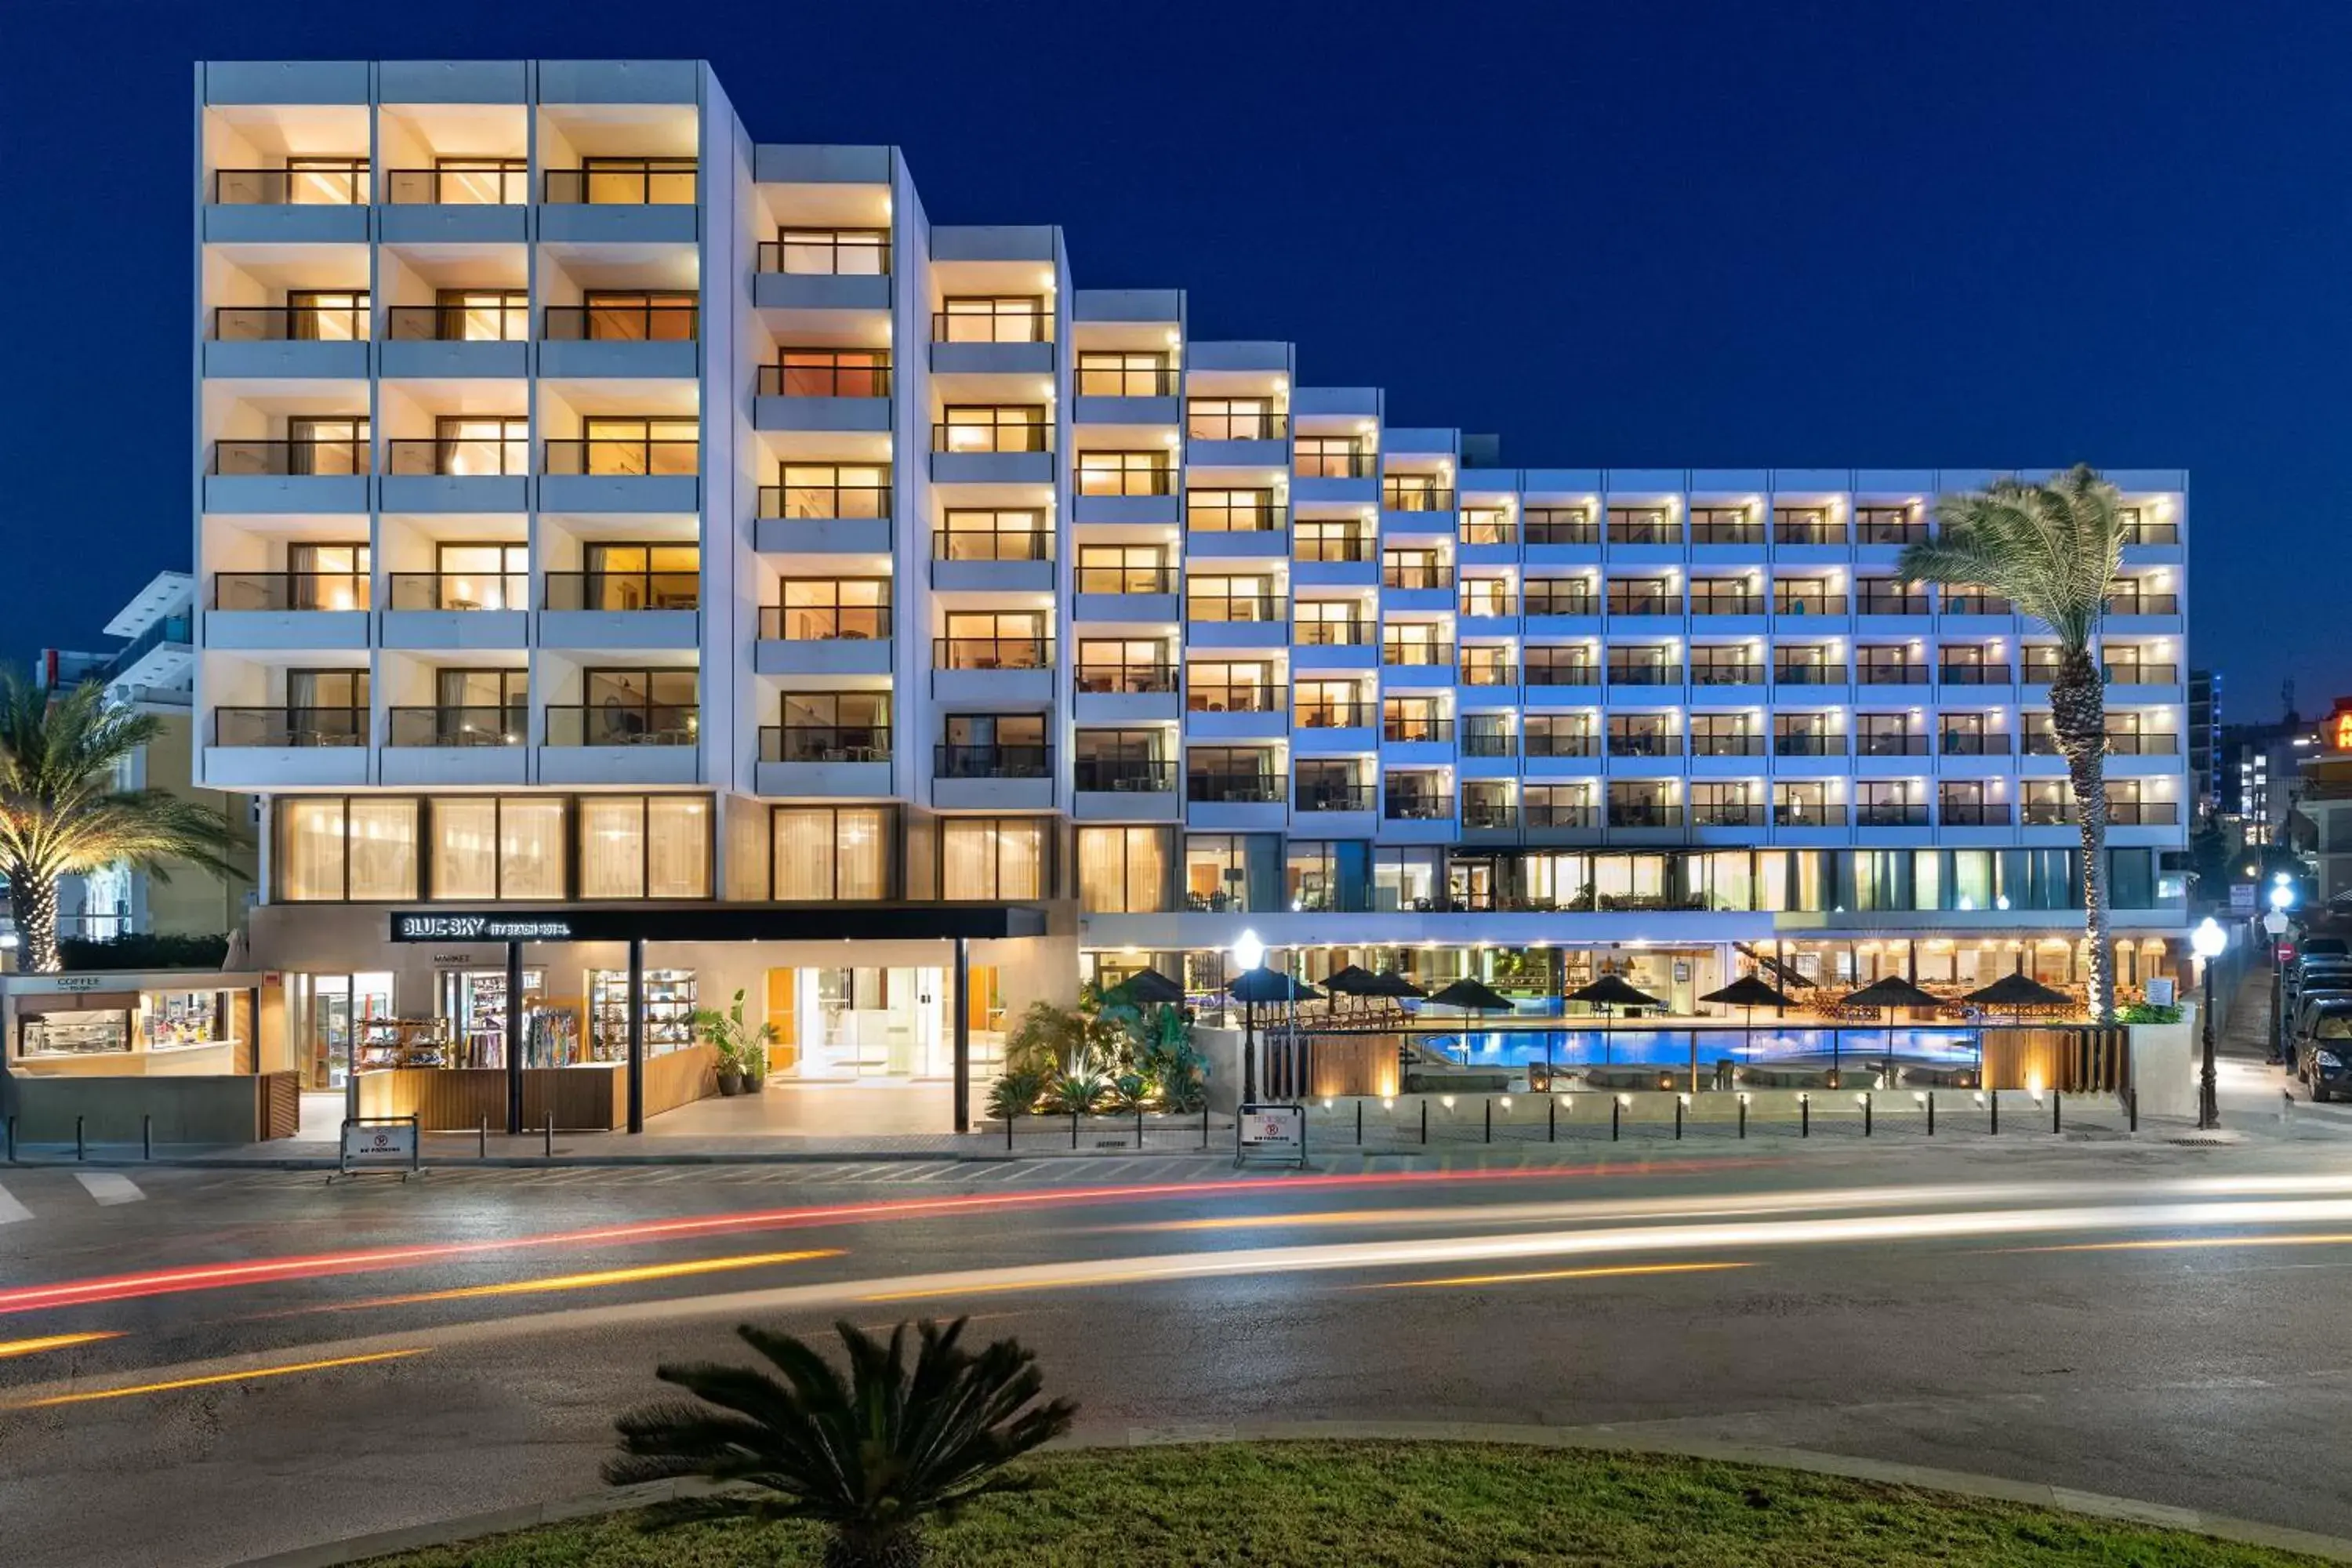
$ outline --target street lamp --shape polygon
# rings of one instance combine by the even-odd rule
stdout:
[[[2199,1128],[2209,1130],[2218,1127],[2218,1102],[2213,1019],[2213,964],[2227,946],[2227,935],[2209,915],[2191,932],[2191,946],[2200,963],[2203,992],[2202,1018],[2202,1062],[2200,1079]]]
[[[1239,980],[1244,984],[1244,1037],[1242,1054],[1243,1080],[1240,1104],[1244,1107],[1255,1104],[1257,1099],[1257,1080],[1255,1034],[1255,1005],[1246,985],[1247,977],[1263,964],[1266,947],[1252,928],[1245,928],[1234,941],[1229,951],[1232,961],[1239,972]]]
[[[2293,1068],[2283,1024],[2283,973],[2279,959],[2279,944],[2289,925],[2287,911],[2295,898],[2286,872],[2281,872],[2269,895],[2271,910],[2262,918],[2262,924],[2270,940],[2270,956],[2273,976],[2270,1029],[2272,1058]]]

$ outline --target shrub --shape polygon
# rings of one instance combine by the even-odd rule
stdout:
[[[987,1114],[992,1119],[1003,1119],[1034,1113],[1055,1077],[1051,1068],[1041,1064],[1010,1064],[992,1087],[986,1105]]]
[[[57,942],[63,968],[68,972],[112,971],[219,970],[226,961],[230,939],[226,935],[185,935],[153,933],[134,933],[105,940],[61,936]]]
[[[2119,1022],[2126,1024],[2158,1025],[2179,1023],[2184,1015],[2179,1005],[2157,1005],[2141,1002],[2126,1005],[2119,1009],[2116,1016]]]

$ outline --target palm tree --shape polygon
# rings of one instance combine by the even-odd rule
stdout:
[[[2088,1005],[2095,1021],[2113,1020],[2114,977],[2104,855],[2108,816],[2102,773],[2105,745],[2103,674],[2094,647],[2109,588],[2120,564],[2123,538],[2118,491],[2086,465],[2043,483],[2001,478],[1982,492],[1948,497],[1937,506],[1940,527],[1936,540],[1906,545],[1896,566],[1906,580],[1976,585],[2014,602],[2025,614],[2046,624],[2057,638],[2057,664],[2050,687],[2052,729],[2067,765],[2080,827],[2089,959]]]
[[[121,862],[166,880],[171,862],[186,863],[225,878],[240,874],[225,857],[244,840],[221,813],[159,789],[116,789],[117,766],[163,733],[163,719],[110,702],[97,682],[86,682],[59,696],[42,690],[15,670],[0,670],[0,878],[5,878],[26,968],[53,973],[60,967],[57,943],[58,879]]]
[[[846,1381],[803,1340],[743,1324],[737,1334],[783,1374],[781,1382],[760,1369],[706,1363],[660,1366],[656,1375],[696,1397],[643,1407],[619,1418],[622,1456],[605,1465],[604,1477],[614,1486],[692,1477],[729,1487],[717,1494],[673,1501],[654,1510],[656,1523],[727,1517],[811,1520],[829,1527],[824,1568],[915,1568],[925,1560],[924,1524],[931,1513],[945,1517],[975,1497],[1019,1486],[997,1473],[1006,1462],[1069,1430],[1076,1407],[1066,1400],[1034,1405],[1043,1384],[1033,1354],[1015,1340],[998,1340],[975,1353],[960,1343],[966,1319],[940,1326],[928,1320],[915,1326],[921,1342],[911,1370],[906,1364],[907,1323],[897,1326],[886,1346],[845,1321],[835,1325],[850,1363]]]

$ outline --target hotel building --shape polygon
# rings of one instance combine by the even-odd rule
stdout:
[[[1244,926],[1311,975],[1351,961],[1548,996],[1609,967],[1683,1008],[1749,965],[1827,993],[1898,969],[1928,983],[2076,973],[2080,851],[2047,708],[2050,639],[2002,601],[1897,581],[1899,547],[1928,533],[1937,496],[1985,483],[1991,470],[1507,468],[1490,441],[1390,420],[1381,390],[1315,384],[1312,346],[1195,336],[1181,290],[1079,288],[1059,228],[934,224],[898,149],[755,142],[707,65],[679,62],[205,63],[197,68],[194,501],[200,784],[264,797],[263,900],[251,923],[252,964],[284,977],[288,1025],[313,1088],[335,1082],[354,1017],[437,1013],[464,1033],[504,1005],[496,951],[387,942],[390,908],[1027,903],[1046,910],[1049,934],[978,945],[971,1015],[982,1050],[1004,1011],[1148,963],[1205,990]],[[2124,982],[2169,969],[2183,926],[2186,475],[2121,471],[2134,531],[2108,621],[2110,871]],[[929,1078],[947,1071],[939,944],[785,942],[654,953],[648,1007],[748,992],[786,1035],[781,1074]],[[606,1016],[614,954],[534,946],[528,986]]]

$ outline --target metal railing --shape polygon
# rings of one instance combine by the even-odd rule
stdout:
[[[1541,660],[1529,658],[1523,668],[1523,683],[1528,686],[1555,687],[1592,687],[1601,684],[1601,668],[1590,662]]]
[[[1600,526],[1589,511],[1575,509],[1562,510],[1530,508],[1523,516],[1523,532],[1528,545],[1592,545],[1600,542]]]
[[[1381,720],[1381,738],[1383,742],[1405,743],[1452,742],[1454,731],[1454,721],[1451,717],[1390,715]]]
[[[1382,488],[1381,509],[1385,510],[1410,512],[1450,512],[1455,510],[1456,491],[1450,488],[1412,484],[1401,484],[1393,480],[1384,480]]]
[[[636,477],[695,477],[699,475],[699,439],[598,438],[594,439],[560,439],[544,441],[543,473],[550,476]]]
[[[1504,758],[1517,756],[1518,737],[1511,731],[1476,731],[1462,732],[1458,742],[1463,756],[1488,758]]]
[[[1381,570],[1381,583],[1384,587],[1403,590],[1439,590],[1452,587],[1455,581],[1454,567],[1437,563],[1384,562]]]
[[[1862,802],[1854,807],[1856,826],[1877,827],[1925,826],[1930,824],[1930,807],[1924,802]]]
[[[886,641],[892,636],[892,606],[885,603],[877,605],[761,605],[757,635],[761,641]]]
[[[1694,732],[1689,737],[1690,755],[1700,757],[1742,756],[1761,756],[1766,752],[1765,737],[1760,734],[1709,734]]]
[[[529,181],[526,160],[518,160],[482,161],[479,167],[386,169],[385,173],[385,200],[388,205],[528,205]]]
[[[1764,667],[1759,663],[1742,662],[1738,663],[1695,663],[1689,667],[1689,680],[1693,686],[1730,686],[1760,685],[1764,683]]]
[[[1177,764],[1171,760],[1089,757],[1073,759],[1074,789],[1084,793],[1172,793],[1176,786]]]
[[[1843,756],[1848,754],[1848,737],[1843,733],[1780,733],[1773,736],[1773,754],[1777,756]]]
[[[1454,798],[1445,795],[1413,791],[1402,792],[1391,791],[1383,795],[1381,814],[1384,820],[1400,821],[1442,821],[1453,818],[1457,811]]]
[[[336,437],[297,439],[220,439],[215,443],[210,472],[216,477],[362,477],[373,472],[370,440],[363,437],[355,439]]]
[[[2014,671],[2009,665],[1967,664],[1944,663],[1937,666],[1937,679],[1939,684],[1973,686],[2005,685],[2013,682]]]
[[[1865,587],[1853,595],[1855,609],[1858,614],[1885,616],[1924,616],[1929,614],[1930,597],[1925,593],[1896,593],[1873,590]]]
[[[1516,830],[1518,823],[1518,807],[1508,801],[1473,800],[1465,795],[1457,809],[1461,826],[1465,830],[1501,831]]]
[[[2171,801],[2123,801],[2110,800],[2107,810],[2109,823],[2119,826],[2172,826],[2179,821],[2179,803]]]
[[[1855,669],[1856,684],[1867,686],[1905,685],[1926,685],[1929,683],[1929,667],[1923,662],[1896,664],[1868,662],[1857,663]]]
[[[553,572],[545,574],[543,608],[550,611],[579,611],[622,612],[698,610],[700,582],[699,572],[635,572],[608,570],[596,572]]]
[[[572,306],[546,306],[542,311],[542,337],[547,342],[694,342],[698,334],[699,305],[633,302]]]
[[[1040,779],[1051,775],[1052,749],[1043,744],[965,744],[943,743],[935,747],[934,777],[948,779]]]
[[[1612,510],[1606,519],[1605,536],[1608,543],[1654,546],[1674,546],[1683,543],[1682,526],[1667,512],[1623,512]]]
[[[387,475],[412,477],[524,477],[530,473],[530,442],[526,437],[401,437],[387,441]]]
[[[213,312],[213,340],[218,342],[364,342],[372,337],[372,308],[363,292],[356,304],[335,306],[217,306]]]
[[[1376,469],[1377,453],[1364,449],[1333,450],[1313,450],[1301,447],[1294,453],[1294,478],[1362,479],[1372,477]]]
[[[1633,590],[1612,586],[1605,597],[1606,611],[1612,616],[1676,616],[1682,614],[1681,595],[1667,590]]]
[[[1929,737],[1924,732],[1893,733],[1876,733],[1862,731],[1853,736],[1854,754],[1861,757],[1922,756],[1929,754]]]
[[[1678,805],[1641,802],[1612,801],[1607,805],[1607,826],[1613,828],[1659,829],[1681,827],[1684,824],[1684,809]]]
[[[549,205],[671,205],[695,204],[698,200],[698,173],[694,168],[583,169],[552,169],[544,171],[542,200]]]
[[[1677,731],[1634,731],[1609,732],[1605,742],[1606,754],[1612,757],[1640,758],[1678,757],[1684,753],[1684,736]]]
[[[406,748],[457,748],[520,746],[527,741],[528,713],[524,706],[467,705],[463,706],[395,707],[390,709],[389,745]]]
[[[1300,813],[1345,812],[1370,812],[1374,804],[1374,785],[1369,783],[1338,784],[1303,780],[1297,783],[1294,793],[1294,809]]]
[[[552,747],[602,747],[625,745],[668,746],[693,745],[698,738],[698,707],[689,704],[658,703],[625,704],[612,700],[605,703],[551,706],[547,710],[547,744]]]
[[[2108,664],[2102,667],[2103,679],[2109,684],[2176,685],[2179,680],[2179,667],[2173,663],[2143,663],[2134,664]]]
[[[888,761],[892,752],[892,732],[887,725],[782,725],[761,727],[759,761],[772,763],[869,763]]]
[[[2006,616],[2014,614],[2014,603],[2007,599],[1980,594],[1960,594],[1947,590],[1942,596],[1941,613],[1946,616]]]
[[[367,572],[278,572],[215,574],[212,609],[222,612],[365,611],[372,606],[372,576]]]
[[[1214,594],[1192,590],[1185,595],[1185,620],[1194,623],[1241,623],[1267,624],[1284,621],[1288,614],[1288,600],[1279,594]]]
[[[391,611],[439,611],[524,610],[529,607],[528,576],[522,573],[390,573],[388,584]]]
[[[796,521],[888,521],[892,515],[891,489],[887,486],[817,486],[776,484],[759,487],[757,514],[761,519]]]
[[[2104,602],[2105,613],[2119,616],[2140,615],[2176,615],[2179,613],[2179,597],[2175,593],[2143,593],[2131,595],[2111,595]]]
[[[1744,514],[1735,519],[1719,519],[1693,515],[1688,525],[1691,544],[1748,546],[1760,545],[1765,542],[1762,522],[1754,516]]]
[[[1528,616],[1585,616],[1598,614],[1600,601],[1588,588],[1579,584],[1563,584],[1538,580],[1527,582],[1522,595],[1523,613]]]
[[[758,366],[755,391],[760,396],[851,398],[881,398],[890,396],[893,387],[893,370],[887,363],[829,362],[800,364],[781,363]]]
[[[1457,617],[1473,619],[1486,618],[1517,618],[1519,613],[1517,596],[1507,591],[1465,595],[1456,600]],[[1462,585],[1466,589],[1473,585],[1465,581]]]
[[[318,167],[327,160],[310,160],[314,166],[302,168],[224,168],[214,171],[210,200],[216,205],[364,205],[371,202],[372,181],[368,159],[359,158]]]
[[[1177,667],[1171,663],[1111,663],[1087,662],[1079,664],[1075,674],[1075,690],[1081,694],[1117,695],[1172,694],[1177,689]]]
[[[932,342],[946,343],[1018,343],[1052,342],[1055,315],[1042,301],[1012,309],[1000,308],[983,311],[935,311],[931,322]]]
[[[836,231],[814,230],[797,233],[793,238],[759,242],[755,260],[758,272],[799,276],[887,276],[890,270],[890,235],[886,231],[851,230]]]
[[[1401,667],[1451,667],[1456,663],[1455,646],[1450,642],[1413,641],[1384,639],[1381,646],[1381,662],[1383,666]]]
[[[1132,497],[1171,495],[1176,491],[1176,472],[1164,462],[1140,467],[1119,464],[1087,466],[1088,454],[1081,453],[1073,479],[1074,492],[1080,496]]]
[[[1349,563],[1366,563],[1376,560],[1380,542],[1370,530],[1328,531],[1309,531],[1303,525],[1293,538],[1293,560],[1299,562]]]
[[[1573,731],[1530,728],[1521,737],[1523,753],[1529,757],[1594,757],[1600,754],[1599,736],[1590,731]]]
[[[1803,804],[1779,802],[1773,806],[1773,826],[1788,827],[1842,827],[1845,826],[1848,814],[1845,806],[1840,804]]]
[[[1092,397],[1129,398],[1170,396],[1177,392],[1181,378],[1177,369],[1165,365],[1129,366],[1088,366],[1081,363],[1075,374],[1076,395]]]
[[[1944,731],[1937,735],[1937,751],[1944,755],[2008,755],[2011,750],[2011,737],[2006,731]]]
[[[1040,453],[1052,451],[1053,426],[1042,421],[1027,422],[981,423],[937,422],[932,426],[932,451],[941,453],[987,454],[992,453]]]
[[[2109,755],[2172,755],[2178,753],[2179,742],[2177,734],[2144,731],[2130,732],[2111,731],[2106,734],[2106,750]]]
[[[1849,613],[1850,601],[1847,595],[1841,594],[1801,592],[1790,592],[1776,589],[1772,606],[1774,615],[1790,616],[1842,616]]]
[[[933,668],[946,670],[1022,670],[1048,668],[1053,666],[1054,640],[1047,637],[938,637],[933,641]]]
[[[1290,422],[1285,413],[1265,410],[1211,412],[1192,410],[1187,412],[1186,429],[1188,437],[1196,440],[1268,440],[1287,438]]]
[[[1772,527],[1772,542],[1778,545],[1843,546],[1849,543],[1848,531],[1844,523],[1826,519],[1786,519],[1775,517]]]
[[[1338,646],[1368,646],[1373,639],[1377,624],[1370,620],[1348,620],[1344,621],[1299,619],[1294,622],[1291,639],[1295,645],[1306,647]]]
[[[226,748],[350,748],[366,746],[370,737],[370,715],[367,708],[278,707],[223,707],[215,709],[215,744]]]
[[[1287,689],[1277,683],[1223,682],[1205,684],[1196,681],[1186,685],[1186,711],[1204,713],[1273,713],[1281,711],[1287,700]]]
[[[1697,827],[1752,827],[1764,826],[1765,808],[1758,802],[1707,805],[1695,804],[1687,806],[1691,826]]]
[[[1516,518],[1507,511],[1465,510],[1458,524],[1456,536],[1458,543],[1470,546],[1514,546],[1518,542],[1519,531]]]
[[[1268,499],[1208,503],[1195,495],[1186,497],[1185,528],[1199,532],[1256,532],[1276,531],[1286,525],[1287,511]],[[1359,536],[1369,542],[1371,536],[1368,530]],[[1301,554],[1298,559],[1321,559],[1326,558]],[[1303,536],[1298,542],[1302,550],[1307,542]],[[1361,559],[1360,556],[1329,558]]]
[[[1806,664],[1797,665],[1775,664],[1772,674],[1774,685],[1795,687],[1816,687],[1843,686],[1850,683],[1849,673],[1845,666]]]
[[[935,531],[932,535],[932,560],[943,562],[1040,562],[1051,559],[1052,533],[1042,527],[1034,528],[982,530],[950,529]]]
[[[524,342],[530,337],[530,306],[519,297],[495,304],[394,305],[387,309],[387,339],[401,342]]]
[[[2181,542],[2178,522],[2151,522],[2143,521],[2137,522],[2126,521],[2119,530],[2123,544],[2128,545],[2177,545]]]
[[[1185,780],[1186,799],[1198,803],[1252,804],[1280,804],[1286,798],[1287,780],[1284,774],[1262,772],[1226,770],[1188,770]]]
[[[1522,805],[1522,816],[1526,826],[1532,828],[1591,828],[1600,826],[1598,806],[1590,802],[1554,802],[1544,800],[1528,800]]]
[[[1689,614],[1694,616],[1754,616],[1763,614],[1766,601],[1759,594],[1738,591],[1705,591],[1697,584],[1694,584],[1689,596]]]
[[[1685,680],[1684,668],[1679,663],[1612,663],[1607,666],[1607,681],[1612,686],[1654,686],[1680,684]]]
[[[2063,801],[2028,800],[2021,806],[2021,822],[2023,826],[2077,826],[2080,820],[2079,812],[2071,798]]]
[[[1457,665],[1457,683],[1472,687],[1493,687],[1519,685],[1519,672],[1517,663],[1471,657],[1473,650],[1465,649]]]
[[[1319,700],[1295,708],[1292,721],[1296,730],[1327,730],[1368,728],[1377,721],[1380,712],[1378,704],[1369,701],[1338,701]]]
[[[2008,803],[1955,800],[1946,799],[1938,802],[1937,817],[1941,825],[1948,826],[2007,826],[2012,818]]]

